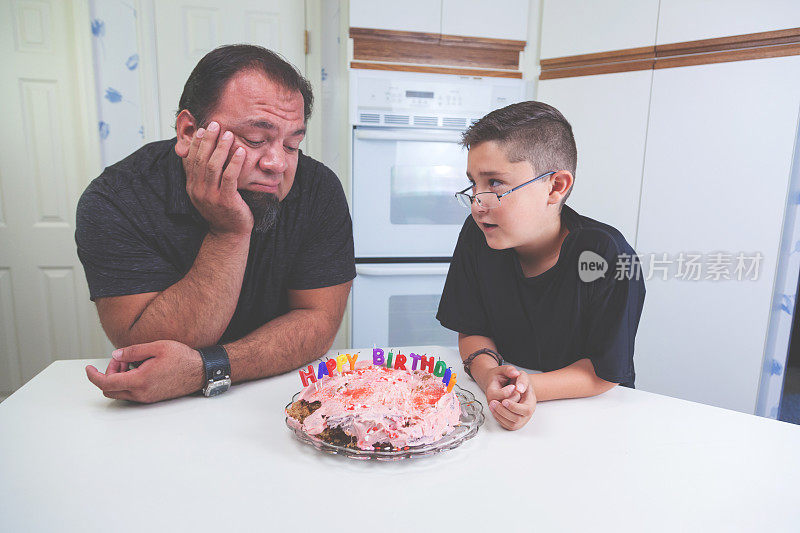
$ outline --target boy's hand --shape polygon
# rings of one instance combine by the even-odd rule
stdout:
[[[520,393],[516,388],[516,381],[521,374],[517,369],[509,365],[503,365],[488,370],[482,378],[483,383],[479,382],[485,392],[487,400],[490,404],[493,400],[499,402],[506,399],[516,402],[520,400]]]
[[[504,428],[508,430],[516,430],[522,428],[530,419],[536,408],[537,402],[535,393],[527,373],[520,372],[512,385],[514,386],[514,394],[520,397],[516,400],[512,398],[496,399],[489,399],[487,391],[487,400],[489,400],[489,407],[498,423]]]

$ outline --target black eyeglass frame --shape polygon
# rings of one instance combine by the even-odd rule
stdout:
[[[458,201],[460,196],[470,199],[469,200],[470,207],[477,198],[478,201],[478,205],[487,209],[491,209],[495,207],[489,207],[482,205],[478,196],[482,194],[492,194],[496,196],[499,204],[501,199],[502,198],[523,187],[538,180],[549,176],[556,173],[558,171],[549,171],[511,189],[501,194],[498,194],[490,191],[480,192],[473,195],[467,194],[468,190],[472,189],[475,185],[470,185],[463,190],[455,193],[454,196]]]

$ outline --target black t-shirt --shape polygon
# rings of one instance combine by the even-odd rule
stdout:
[[[492,337],[504,359],[519,366],[544,371],[558,370],[583,358],[590,358],[598,377],[633,388],[635,377],[633,359],[635,337],[646,293],[637,256],[619,231],[610,226],[580,215],[567,206],[563,206],[561,217],[569,232],[562,244],[557,263],[543,274],[525,278],[515,250],[493,250],[487,244],[484,235],[471,216],[466,221],[459,236],[436,318],[447,328],[468,335]],[[601,271],[603,259],[607,269],[603,276],[592,280]]]
[[[183,278],[192,266],[209,227],[193,205],[186,191],[186,179],[181,160],[174,152],[176,139],[149,143],[118,163],[109,167],[87,187],[78,204],[75,236],[80,260],[83,264],[92,299],[149,292],[162,291]],[[269,321],[288,312],[288,289],[300,290],[327,287],[352,280],[355,276],[352,224],[341,183],[333,172],[322,164],[301,153],[293,185],[281,204],[278,219],[269,232],[252,233],[246,268],[236,310],[220,342],[227,342],[240,338]]]

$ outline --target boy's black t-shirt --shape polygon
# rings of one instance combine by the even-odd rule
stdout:
[[[505,361],[524,367],[544,371],[558,370],[583,358],[590,358],[598,377],[630,387],[634,385],[634,341],[645,297],[645,289],[637,256],[619,231],[610,226],[580,215],[567,206],[563,206],[561,217],[569,232],[562,244],[556,265],[540,275],[526,278],[514,249],[494,250],[487,245],[485,237],[470,215],[464,224],[456,246],[436,318],[447,328],[468,335],[492,337]],[[603,275],[594,279],[602,269],[603,259],[607,269]]]

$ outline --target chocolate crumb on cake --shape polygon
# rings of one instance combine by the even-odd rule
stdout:
[[[289,409],[287,409],[287,414],[301,423],[322,405],[320,401],[308,402],[305,400],[298,400],[291,405]]]
[[[356,443],[356,437],[346,434],[341,427],[325,428],[317,437],[326,442],[333,445],[354,448]]]

